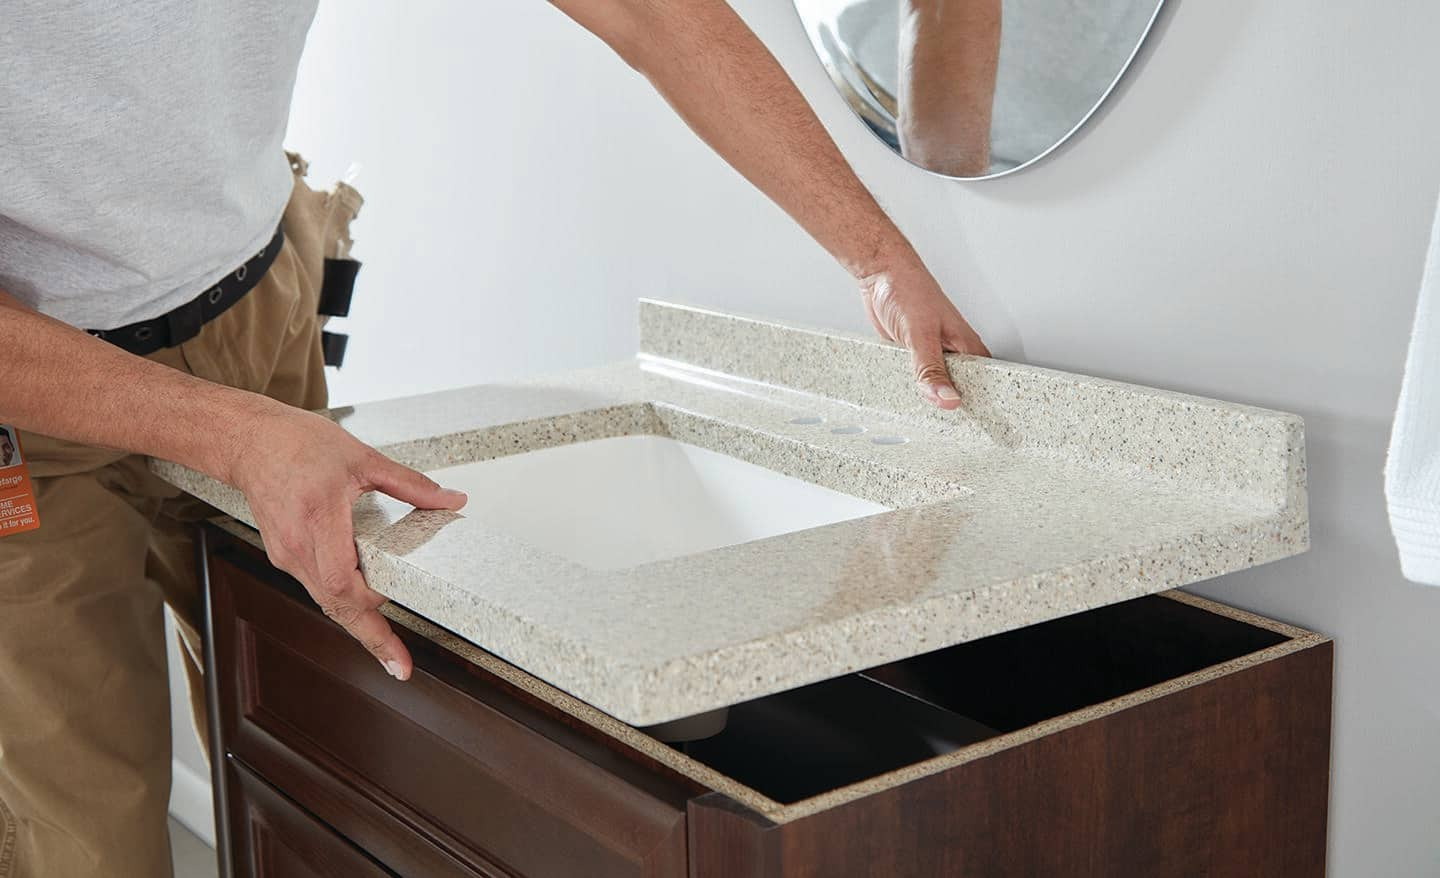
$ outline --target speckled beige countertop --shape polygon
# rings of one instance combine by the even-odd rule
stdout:
[[[1172,588],[1301,552],[1308,547],[1303,425],[1292,415],[1000,361],[952,356],[949,363],[965,402],[959,413],[934,410],[914,391],[907,353],[888,344],[642,301],[640,355],[632,361],[515,384],[482,386],[332,410],[331,416],[353,434],[402,462],[426,470],[579,441],[634,433],[668,436],[893,508],[881,514],[621,570],[595,571],[535,548],[459,514],[421,511],[373,494],[356,506],[357,547],[371,587],[420,615],[625,722],[643,727],[1072,613]],[[245,522],[254,522],[238,491],[174,464],[155,461],[161,476]],[[834,435],[834,425],[860,425],[866,433]],[[878,436],[903,436],[905,444],[876,444]]]

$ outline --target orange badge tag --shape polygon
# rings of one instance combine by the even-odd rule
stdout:
[[[40,526],[28,466],[24,462],[17,431],[12,428],[0,425],[0,537],[36,529]]]

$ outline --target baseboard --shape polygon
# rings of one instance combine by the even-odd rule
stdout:
[[[170,802],[170,813],[172,817],[213,848],[215,843],[214,812],[211,785],[208,777],[202,775],[193,768],[177,760],[172,760],[172,790]]]

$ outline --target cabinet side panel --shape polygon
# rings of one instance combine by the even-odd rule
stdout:
[[[1111,878],[1116,875],[1307,878],[1325,874],[1333,644],[1323,642],[906,784],[777,827],[785,876],[938,876],[1057,875]]]

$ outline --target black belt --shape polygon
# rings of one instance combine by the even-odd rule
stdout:
[[[277,228],[275,235],[260,251],[197,297],[159,317],[108,330],[88,330],[89,334],[141,356],[188,341],[198,335],[203,325],[224,313],[259,283],[275,260],[284,242],[283,229]]]

